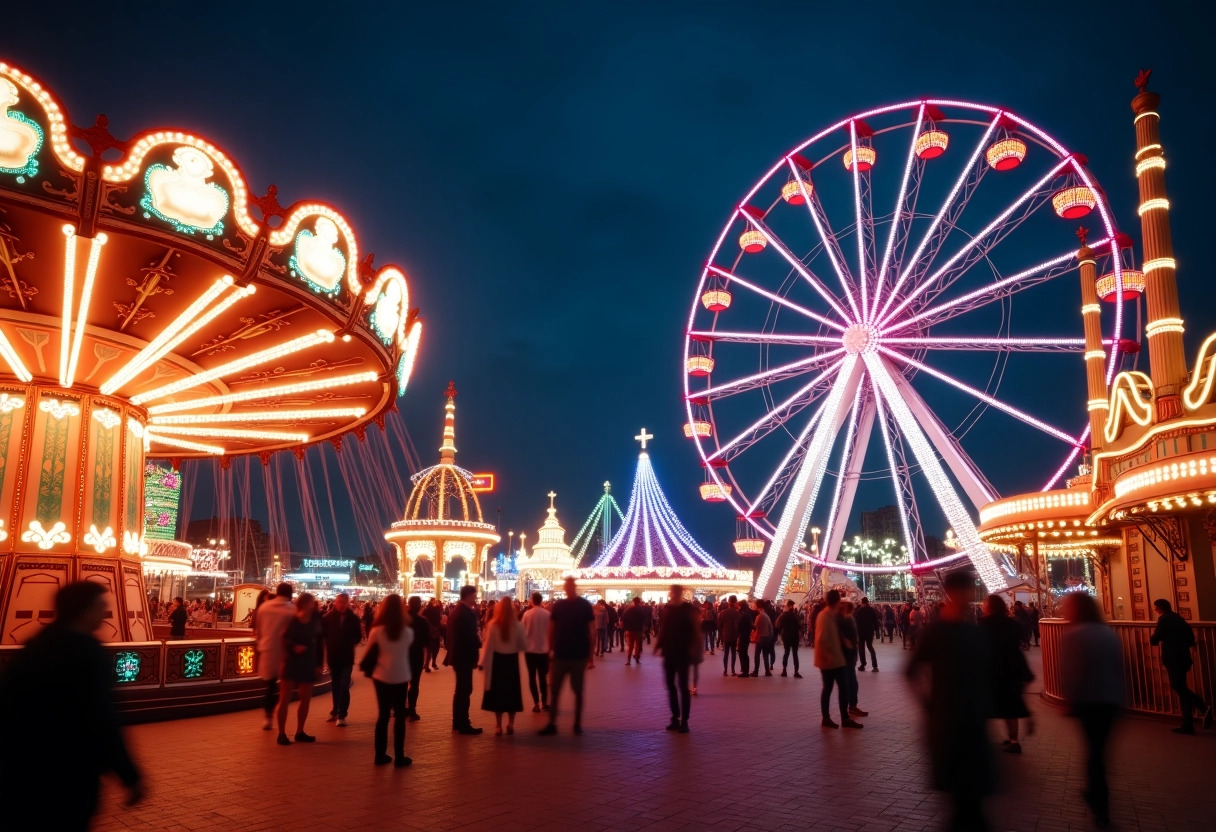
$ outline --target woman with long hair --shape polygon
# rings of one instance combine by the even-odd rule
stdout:
[[[485,676],[485,688],[481,709],[494,712],[496,719],[496,735],[503,734],[502,719],[504,712],[508,715],[507,734],[513,734],[515,715],[523,709],[523,703],[519,663],[519,654],[526,650],[527,644],[523,624],[517,619],[512,598],[504,597],[495,605],[493,617],[488,626],[482,651],[481,662]]]
[[[277,743],[290,746],[291,742],[286,733],[287,712],[293,691],[298,693],[297,730],[294,737],[297,742],[313,743],[317,738],[304,731],[314,685],[321,669],[324,651],[323,632],[315,597],[308,593],[301,593],[296,600],[294,614],[286,627],[283,638],[285,656],[280,676],[280,696],[277,715],[279,733]]]
[[[378,649],[378,656],[372,676],[377,698],[378,716],[374,730],[375,766],[395,762],[396,767],[409,766],[413,761],[404,754],[407,714],[406,701],[408,684],[411,680],[410,648],[414,638],[411,619],[399,594],[388,595],[379,605],[368,638],[368,649]],[[387,736],[390,711],[394,722],[394,758],[387,755]]]
[[[1011,753],[1021,753],[1022,749],[1019,740],[1019,719],[1032,716],[1024,701],[1023,689],[1033,678],[1021,647],[1021,627],[1010,614],[1005,600],[998,595],[990,595],[985,600],[980,625],[985,635],[988,650],[990,694],[990,718],[1003,719],[1008,737],[1002,742],[1002,750]]]

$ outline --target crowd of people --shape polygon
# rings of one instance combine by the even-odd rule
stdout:
[[[357,668],[371,679],[378,711],[373,736],[373,763],[406,768],[407,723],[418,720],[420,678],[444,665],[455,671],[451,729],[459,735],[481,735],[470,719],[475,672],[483,672],[481,711],[495,715],[495,734],[514,734],[516,715],[525,710],[524,673],[534,712],[549,714],[540,736],[558,734],[559,703],[567,681],[573,695],[573,733],[582,733],[584,685],[588,672],[616,648],[625,653],[627,667],[639,662],[646,644],[661,658],[673,733],[688,733],[699,668],[706,655],[722,651],[724,675],[746,678],[775,675],[777,638],[783,646],[782,676],[792,658],[795,678],[801,678],[797,647],[809,641],[822,682],[820,701],[823,728],[860,728],[859,671],[878,671],[872,639],[903,629],[913,651],[903,670],[924,709],[932,784],[952,796],[954,829],[986,830],[982,801],[997,785],[986,723],[995,719],[1004,728],[1003,752],[1021,754],[1021,724],[1033,733],[1033,719],[1023,694],[1033,677],[1024,652],[1035,635],[1036,611],[1030,604],[1021,613],[996,594],[975,605],[973,578],[955,572],[944,580],[945,599],[923,611],[849,602],[833,589],[805,615],[790,600],[779,611],[773,603],[731,597],[716,603],[700,603],[675,584],[662,607],[635,599],[619,606],[583,599],[573,578],[564,582],[565,597],[548,603],[537,592],[525,606],[509,598],[478,605],[475,587],[465,586],[452,606],[392,594],[379,603],[353,603],[343,594],[325,604],[285,583],[259,598],[253,618],[258,676],[265,681],[265,730],[276,730],[279,745],[315,742],[306,729],[314,686],[327,666],[332,682],[329,722],[345,727],[359,645],[365,645]],[[143,797],[142,778],[123,741],[108,685],[106,658],[94,634],[108,613],[101,585],[85,582],[64,586],[56,600],[56,620],[28,642],[0,677],[0,730],[36,758],[70,745],[81,752],[68,759],[10,766],[11,756],[0,755],[0,791],[24,795],[51,765],[80,799],[63,808],[58,828],[88,828],[101,773],[114,772],[126,783],[133,803]],[[1091,595],[1071,592],[1064,598],[1060,688],[1086,745],[1086,800],[1099,827],[1110,824],[1107,750],[1123,705],[1122,645]],[[1196,639],[1190,625],[1164,599],[1154,602],[1159,618],[1152,637],[1183,709],[1178,734],[1195,734],[1197,714],[1205,728],[1213,725],[1213,709],[1186,685]],[[186,604],[178,598],[166,610],[171,623],[185,616]],[[286,730],[293,697],[298,699],[293,734]],[[81,720],[61,721],[42,714],[81,714]],[[836,692],[839,723],[830,709]]]

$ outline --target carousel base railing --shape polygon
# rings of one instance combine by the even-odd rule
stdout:
[[[1160,648],[1149,643],[1156,623],[1113,621],[1108,623],[1118,636],[1122,645],[1126,706],[1130,711],[1163,716],[1181,716],[1178,697],[1171,690],[1166,670],[1160,661]],[[1216,691],[1216,622],[1190,622],[1198,644],[1192,653],[1194,664],[1188,677],[1189,687],[1206,701],[1211,702]],[[1042,642],[1043,698],[1054,703],[1064,703],[1060,680],[1060,642],[1067,623],[1061,619],[1042,619],[1040,625]]]

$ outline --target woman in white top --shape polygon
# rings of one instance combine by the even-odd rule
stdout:
[[[527,643],[523,624],[517,620],[513,600],[505,596],[496,605],[493,618],[486,630],[486,638],[482,650],[481,660],[485,681],[482,709],[494,712],[496,719],[496,735],[502,735],[502,717],[505,712],[508,716],[507,734],[513,734],[515,714],[523,710],[523,704],[519,665],[519,654],[526,650]]]
[[[387,733],[390,709],[394,720],[394,747],[396,767],[410,766],[412,759],[404,755],[404,744],[407,718],[406,707],[407,686],[411,679],[409,651],[414,635],[410,625],[411,621],[400,595],[392,593],[381,603],[368,637],[368,649],[378,648],[377,662],[372,674],[378,705],[378,716],[374,731],[375,765],[381,765],[393,762],[394,758],[387,755]]]

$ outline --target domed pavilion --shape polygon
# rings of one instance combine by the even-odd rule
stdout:
[[[456,387],[450,382],[446,392],[445,418],[440,462],[415,474],[412,478],[414,486],[408,499],[403,519],[393,524],[384,537],[397,548],[399,570],[405,595],[433,596],[443,598],[443,578],[448,564],[458,559],[465,563],[465,583],[479,585],[482,567],[490,546],[501,540],[494,526],[484,522],[481,506],[472,486],[472,473],[455,465],[456,450],[454,436]]]

